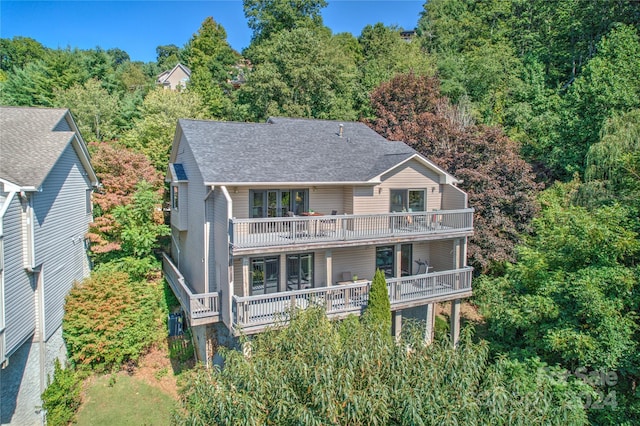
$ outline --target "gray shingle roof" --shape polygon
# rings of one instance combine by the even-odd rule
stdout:
[[[69,111],[65,109],[56,109],[13,107],[0,107],[0,178],[9,181],[22,187],[39,187],[74,135],[74,131],[53,131]]]
[[[179,125],[195,157],[205,182],[210,184],[227,183],[294,182],[320,183],[339,182],[366,182],[416,154],[414,150],[404,143],[388,141],[362,123],[304,119],[270,118],[267,123],[247,123],[204,121],[181,119]],[[343,124],[343,136],[339,136],[339,124]]]

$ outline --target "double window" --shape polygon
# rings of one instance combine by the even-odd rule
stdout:
[[[292,212],[296,215],[309,210],[309,202],[308,189],[290,189],[286,190],[250,190],[250,218],[277,217],[286,217],[288,212]]]
[[[392,189],[390,192],[391,197],[390,204],[390,212],[401,212],[405,211],[416,212],[421,212],[426,210],[426,201],[425,190],[419,189]]]

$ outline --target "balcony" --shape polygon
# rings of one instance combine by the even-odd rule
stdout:
[[[412,238],[440,238],[470,235],[473,231],[473,209],[463,209],[459,210],[444,210],[429,212],[410,212],[364,215],[336,215],[241,219],[231,218],[229,226],[230,239],[234,254],[249,252],[255,249],[297,247],[301,245],[326,247],[362,244],[368,241],[378,242],[400,238],[408,240]]]
[[[163,252],[163,270],[165,278],[169,284],[180,303],[183,310],[188,317],[192,326],[216,322],[220,321],[220,311],[219,292],[193,294],[179,270],[167,255]]]
[[[329,318],[343,318],[350,314],[360,315],[367,305],[371,281],[320,288],[243,297],[233,296],[232,319],[235,333],[242,332],[248,334],[260,332],[275,324],[286,321],[288,314],[292,308],[305,308],[311,305],[320,305],[324,307]],[[387,279],[387,285],[392,310],[406,309],[427,304],[468,297],[472,294],[471,282],[473,268],[465,267],[460,269],[449,271],[435,272],[407,277]]]

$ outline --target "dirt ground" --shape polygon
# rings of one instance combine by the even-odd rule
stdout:
[[[484,319],[478,311],[476,306],[466,301],[461,302],[460,313],[462,318],[470,322],[477,324],[484,324]],[[450,314],[451,304],[450,302],[445,302],[443,303],[437,304],[436,311],[436,315],[444,316],[448,318]]]
[[[141,358],[133,373],[133,377],[137,378],[144,381],[150,385],[158,388],[170,395],[177,400],[178,396],[176,377],[173,372],[172,365],[166,347],[160,348],[155,347]]]

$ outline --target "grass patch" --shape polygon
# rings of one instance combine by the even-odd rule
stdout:
[[[107,375],[98,377],[88,385],[85,394],[85,401],[77,416],[77,425],[81,426],[144,425],[169,425],[171,421],[171,412],[176,402],[170,396],[160,390],[125,374],[121,373],[114,375]]]

